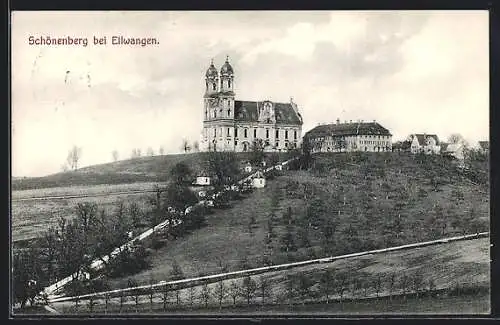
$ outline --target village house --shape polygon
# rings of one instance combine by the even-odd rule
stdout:
[[[463,160],[464,158],[465,146],[463,143],[459,142],[460,143],[456,143],[450,144],[446,143],[441,145],[441,154],[451,156],[459,160]]]
[[[383,152],[392,151],[392,134],[384,127],[375,121],[371,122],[365,122],[361,121],[355,122],[349,121],[342,124],[338,118],[336,123],[319,125],[307,132],[305,136],[310,141],[311,147],[311,152],[331,152],[356,151]]]
[[[206,86],[204,98],[203,127],[200,142],[200,150],[205,151],[233,151],[240,152],[249,151],[254,142],[263,141],[265,151],[283,151],[300,147],[301,133],[303,121],[297,105],[292,100],[288,103],[273,102],[269,100],[255,101],[235,100],[234,83],[235,76],[233,68],[227,58],[225,63],[220,70],[220,75],[212,61],[205,75]]]
[[[252,164],[251,166],[250,162],[249,162],[245,165],[244,170],[247,174],[248,173],[252,172]]]
[[[260,171],[258,171],[255,175],[252,180],[252,183],[253,187],[257,188],[261,188],[265,187],[266,183],[266,180],[263,173]]]
[[[411,152],[415,154],[417,153],[432,154],[439,154],[441,151],[441,149],[438,136],[434,134],[427,134],[412,134],[407,138],[411,143]]]
[[[202,170],[202,171],[198,173],[194,182],[193,181],[193,185],[206,186],[212,185],[211,184],[211,178],[209,174],[206,170]]]
[[[479,146],[479,150],[483,153],[486,154],[488,154],[490,150],[489,141],[480,141],[478,142]]]

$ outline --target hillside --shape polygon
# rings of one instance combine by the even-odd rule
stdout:
[[[180,162],[185,162],[194,172],[198,171],[202,168],[201,163],[206,160],[204,156],[207,153],[190,153],[186,154],[174,154],[168,155],[143,157],[96,165],[81,168],[75,171],[62,172],[42,177],[27,177],[12,179],[12,185],[11,189],[14,191],[21,190],[51,188],[56,187],[79,186],[77,185],[87,186],[107,184],[127,184],[141,182],[164,182],[168,180],[170,169],[176,164]],[[236,153],[237,158],[243,162],[249,159],[249,153]],[[286,153],[280,153],[281,158],[286,157]]]
[[[17,179],[12,180],[12,191],[21,190],[83,185],[116,184],[123,184],[139,182],[160,182],[168,179],[168,173],[171,167],[177,163],[183,161],[195,167],[202,153],[192,153],[190,154],[184,154],[143,157],[80,168],[76,171],[62,172],[42,177],[33,177]]]
[[[235,284],[243,288],[242,278],[222,281],[226,295],[222,300],[223,310],[216,309],[219,304],[217,293],[220,282],[208,285],[209,299],[206,308],[203,303],[203,298],[199,298],[204,289],[202,285],[189,289],[180,289],[181,311],[198,313],[219,311],[225,313],[272,311],[289,313],[298,309],[305,313],[318,311],[326,313],[350,313],[354,311],[361,314],[382,313],[391,314],[404,313],[471,314],[489,312],[489,238],[483,238],[446,243],[437,245],[352,258],[321,264],[298,267],[284,271],[275,271],[252,277],[258,287],[264,278],[268,287],[264,309],[260,306],[262,302],[261,291],[257,290],[253,295],[249,306],[244,296],[239,296],[233,301],[230,288]],[[139,297],[137,305],[130,297],[126,303],[125,311],[148,311],[151,307],[149,295]],[[329,295],[330,304],[325,304],[326,295],[325,284],[321,279],[329,271],[334,280],[331,284]],[[54,303],[54,308],[67,312],[74,311],[74,302]],[[161,293],[157,293],[153,298],[154,310],[162,313],[163,307]],[[110,298],[107,311],[119,312],[119,298]],[[439,297],[424,295],[431,282],[440,293]],[[294,284],[294,290],[290,292],[288,282],[303,278],[300,291]],[[94,311],[103,312],[105,308],[103,298],[95,301]],[[171,292],[168,312],[176,312],[175,294]],[[340,285],[346,289],[342,294],[342,300],[346,300],[339,309]],[[401,295],[405,293],[410,294],[404,299],[400,297],[377,299],[389,295]],[[81,302],[79,312],[88,312],[86,304]],[[412,293],[416,290],[422,292],[418,298]],[[195,294],[194,305],[190,303],[192,294]],[[342,275],[347,275],[345,283],[341,283]],[[458,287],[462,294],[458,295],[455,291]],[[359,299],[370,299],[365,301]]]
[[[477,186],[458,174],[452,164],[443,157],[419,157],[407,154],[388,153],[384,154],[363,153],[355,155],[342,153],[316,155],[311,170],[283,171],[280,176],[268,181],[268,185],[241,201],[235,201],[230,209],[216,210],[215,214],[207,216],[207,226],[181,238],[168,242],[166,246],[155,251],[151,257],[152,268],[124,279],[115,279],[110,282],[113,287],[124,287],[130,278],[144,285],[152,277],[158,280],[170,280],[171,264],[174,260],[180,265],[186,277],[217,273],[264,265],[270,263],[274,264],[393,246],[480,231],[487,231],[489,227],[489,197],[487,185]]]

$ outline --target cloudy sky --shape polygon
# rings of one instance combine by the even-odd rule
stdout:
[[[129,158],[132,149],[138,147],[144,152],[150,147],[156,150],[162,145],[167,152],[179,152],[182,139],[198,140],[201,129],[204,74],[212,58],[219,69],[228,54],[236,73],[235,86],[237,100],[289,101],[292,96],[304,116],[304,131],[334,120],[376,120],[392,132],[396,141],[413,132],[435,133],[443,139],[456,132],[461,133],[470,143],[489,138],[489,96],[488,15],[486,11],[336,12],[252,12],[13,12],[12,20],[12,176],[42,176],[60,171],[70,146],[82,146],[82,166],[112,161],[112,150],[118,150],[121,158]],[[110,38],[114,35],[157,38],[161,44],[146,47],[108,46],[92,46],[93,36]],[[89,46],[51,46],[29,45],[29,36],[74,37],[89,37]]]

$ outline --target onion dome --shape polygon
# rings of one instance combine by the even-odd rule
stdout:
[[[222,67],[221,70],[221,74],[227,74],[225,75],[234,74],[233,68],[232,67],[229,63],[229,59],[227,56],[225,63]]]
[[[218,72],[213,63],[213,60],[212,60],[210,65],[208,69],[207,68],[206,77],[209,78],[217,78],[218,76]]]

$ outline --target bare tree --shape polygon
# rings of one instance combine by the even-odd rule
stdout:
[[[113,150],[112,153],[112,157],[114,162],[118,161],[119,155],[119,154],[117,150]]]
[[[271,289],[269,280],[263,276],[260,276],[259,279],[259,286],[261,301],[262,305],[264,305],[266,298],[270,298],[271,293]]]
[[[241,295],[241,291],[239,286],[238,286],[237,282],[233,280],[230,285],[229,290],[229,294],[231,297],[233,301],[233,304],[236,304],[236,299]]]
[[[164,155],[164,147],[162,146],[160,146],[159,150],[159,154],[162,155]]]
[[[192,309],[194,302],[196,295],[196,287],[192,286],[188,288],[189,300],[189,302]]]
[[[152,147],[148,147],[147,150],[147,156],[153,156],[155,155],[154,150]]]
[[[73,170],[75,170],[78,168],[78,164],[81,158],[82,152],[82,148],[75,145],[68,151],[67,162],[68,166]]]
[[[248,276],[244,278],[243,283],[243,288],[242,292],[247,301],[247,304],[250,305],[250,303],[255,295],[256,289],[257,291],[257,286],[254,280],[249,276]]]
[[[136,158],[141,157],[141,149],[139,148],[135,148],[132,150],[131,157],[132,158]]]
[[[195,152],[199,152],[199,143],[198,141],[194,141],[193,146],[193,148]]]
[[[206,283],[202,286],[202,290],[200,296],[201,300],[204,302],[205,306],[205,308],[207,308],[211,293],[211,289],[209,288],[207,283]]]
[[[448,138],[448,142],[451,144],[456,144],[463,143],[464,141],[464,139],[462,135],[458,133],[452,133]]]
[[[228,293],[225,286],[223,281],[219,281],[216,286],[215,288],[215,292],[214,293],[219,303],[219,311],[222,307],[222,303],[223,299],[227,296]]]
[[[191,149],[191,148],[187,140],[185,139],[182,140],[181,150],[182,150],[186,153],[190,151]]]
[[[67,172],[69,169],[68,165],[69,164],[65,163],[61,165],[61,171],[63,172]]]

